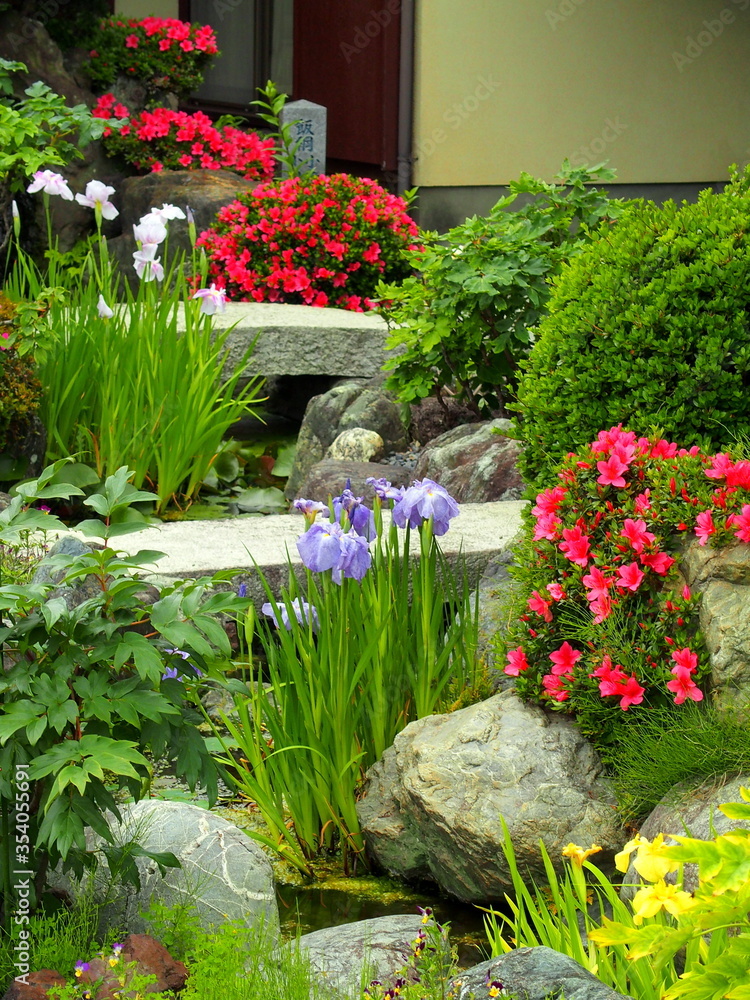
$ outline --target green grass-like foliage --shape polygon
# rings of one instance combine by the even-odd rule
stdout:
[[[255,672],[251,698],[237,697],[238,720],[224,719],[247,764],[234,772],[238,788],[257,803],[271,833],[268,837],[257,836],[305,872],[310,859],[320,851],[343,847],[345,863],[353,856],[364,858],[364,844],[356,811],[357,792],[365,769],[379,759],[401,729],[414,719],[431,714],[445,702],[451,680],[462,689],[472,688],[482,674],[476,667],[477,608],[471,599],[466,573],[450,570],[426,522],[418,531],[400,537],[395,525],[378,534],[372,566],[361,582],[345,578],[339,587],[328,572],[308,575],[302,588],[291,573],[288,590],[277,603],[268,587],[267,591],[279,621],[285,607],[291,627],[276,630],[263,620],[255,626],[267,660],[267,673]],[[298,596],[316,608],[320,626],[316,632],[310,615],[300,624],[291,603]],[[409,559],[410,543],[421,550],[419,563]]]
[[[542,320],[518,386],[518,429],[526,445],[520,465],[526,481],[538,486],[565,455],[591,440],[600,428],[623,422],[641,435],[658,425],[666,437],[710,450],[723,450],[735,432],[747,432],[750,422],[750,329],[747,318],[750,295],[750,234],[746,225],[750,206],[750,171],[740,175],[734,170],[731,182],[721,194],[706,189],[695,204],[637,202],[628,208],[614,227],[601,231],[566,264],[555,281],[546,319]]]
[[[654,708],[647,714],[638,717],[630,726],[621,728],[613,745],[603,748],[603,755],[611,773],[621,812],[626,819],[635,820],[644,817],[677,785],[686,781],[698,782],[717,775],[750,772],[750,727],[747,722],[727,715],[704,703],[689,703],[680,708]]]

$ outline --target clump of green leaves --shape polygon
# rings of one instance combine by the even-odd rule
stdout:
[[[665,435],[687,446],[697,444],[709,451],[723,451],[736,433],[750,432],[750,330],[748,326],[750,247],[747,219],[750,208],[750,170],[741,175],[732,167],[732,181],[723,192],[702,191],[697,204],[635,202],[613,228],[600,231],[567,262],[555,280],[547,315],[534,333],[535,342],[518,384],[517,429],[525,444],[520,464],[525,480],[539,485],[565,456],[592,439],[600,428],[623,422],[641,435],[657,424]]]
[[[6,920],[14,905],[10,858],[17,867],[21,856],[38,875],[37,893],[42,889],[47,865],[61,861],[78,874],[95,859],[86,849],[84,830],[88,825],[106,841],[103,853],[114,866],[122,868],[123,849],[116,846],[105,813],[119,814],[113,791],[125,788],[137,801],[147,786],[150,772],[148,757],[176,761],[177,770],[191,787],[205,785],[210,802],[217,797],[217,769],[195,724],[200,718],[187,706],[186,691],[216,656],[230,656],[229,638],[213,616],[216,612],[237,612],[244,603],[233,594],[209,593],[215,581],[204,579],[164,588],[154,604],[148,604],[137,571],[161,554],[144,551],[125,557],[108,544],[111,538],[139,529],[144,523],[131,506],[157,498],[130,485],[131,473],[124,467],[108,477],[101,492],[83,501],[100,519],[85,520],[80,530],[105,545],[76,556],[58,556],[56,568],[66,571],[61,586],[87,581],[93,595],[72,610],[52,584],[0,586],[0,637],[6,670],[0,673],[0,828],[0,887]],[[57,468],[52,466],[34,481],[17,486],[17,495],[0,515],[0,543],[15,541],[23,531],[63,527],[55,517],[32,506],[46,499],[81,495],[77,486],[51,484]],[[12,780],[18,766],[24,769],[29,818],[22,833],[27,839],[18,848],[10,834],[10,818],[16,790]],[[174,864],[174,858],[150,855],[160,864]]]
[[[614,180],[614,172],[601,166],[572,168],[567,160],[551,185],[524,173],[486,217],[473,217],[442,236],[427,234],[424,249],[404,253],[416,273],[398,283],[380,284],[377,291],[385,318],[392,330],[388,347],[403,349],[385,365],[393,371],[387,384],[408,402],[452,388],[479,414],[502,407],[515,386],[518,361],[527,354],[531,341],[530,331],[543,314],[549,294],[548,279],[590,239],[590,229],[619,215],[621,204],[590,185]]]
[[[645,876],[655,884],[642,887],[632,900],[633,916],[623,922],[617,913],[614,921],[604,917],[601,928],[591,932],[588,937],[597,946],[625,950],[628,964],[648,963],[667,988],[659,994],[667,1000],[713,1000],[720,997],[729,1000],[744,1000],[750,993],[750,885],[747,874],[750,863],[750,829],[744,827],[704,840],[673,834],[676,845],[650,844],[651,853],[664,863],[664,872],[679,871],[684,864],[698,864],[700,875],[698,887],[692,896],[655,875]],[[750,822],[750,790],[741,787],[742,802],[719,805],[720,812],[731,819]],[[676,966],[685,968],[674,981],[670,974]],[[663,918],[659,923],[652,923],[652,914]]]

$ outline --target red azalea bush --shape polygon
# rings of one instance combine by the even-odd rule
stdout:
[[[290,178],[263,184],[218,211],[216,226],[202,233],[197,244],[204,247],[210,261],[210,277],[234,299],[337,306],[360,312],[370,308],[378,280],[398,281],[409,273],[409,266],[400,253],[404,249],[415,249],[418,231],[403,199],[389,193],[373,180],[339,174]]]
[[[141,172],[169,169],[224,169],[236,171],[248,179],[261,181],[272,177],[274,169],[274,141],[230,126],[216,128],[209,117],[200,111],[193,114],[159,108],[131,117],[129,109],[109,93],[100,97],[92,113],[95,117],[128,119],[120,130],[106,129],[103,134],[104,147],[109,156],[120,156]]]
[[[168,90],[185,97],[201,85],[205,69],[212,57],[218,54],[215,33],[211,27],[169,18],[148,17],[141,20],[112,18],[101,21],[97,41],[97,48],[89,52],[87,71],[93,83],[105,87],[113,83],[119,74],[139,79],[149,91]]]
[[[514,574],[521,582],[522,612],[503,641],[507,674],[515,677],[518,694],[553,709],[575,713],[584,733],[604,736],[631,707],[702,701],[709,667],[698,628],[697,601],[680,576],[677,543],[696,535],[700,544],[750,542],[750,461],[734,461],[725,453],[707,457],[695,446],[688,451],[664,440],[639,438],[619,425],[601,433],[588,450],[567,456],[556,486],[543,490],[528,513],[527,535],[519,551]]]

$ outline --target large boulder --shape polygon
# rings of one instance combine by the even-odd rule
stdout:
[[[573,959],[545,946],[517,948],[503,955],[480,964],[460,974],[453,982],[456,1000],[471,1000],[488,995],[488,983],[501,982],[503,994],[523,1000],[546,1000],[550,997],[563,997],[567,1000],[623,1000],[623,996],[603,983]]]
[[[711,665],[711,697],[716,707],[729,712],[744,711],[750,719],[750,545],[742,544],[720,548],[703,547],[695,540],[685,546],[680,569],[690,587],[701,594],[700,623]]]
[[[329,496],[338,496],[345,487],[348,479],[355,495],[364,497],[367,504],[371,507],[375,494],[370,485],[366,483],[367,478],[385,478],[398,486],[408,485],[412,477],[401,468],[383,463],[354,461],[350,460],[326,458],[310,467],[293,495],[326,502]]]
[[[698,839],[709,839],[737,828],[750,829],[750,822],[727,818],[718,808],[721,804],[741,801],[740,788],[750,788],[750,773],[733,777],[721,776],[708,779],[699,784],[684,782],[674,788],[660,801],[641,826],[638,834],[652,841],[659,833],[663,833],[668,843],[677,844],[672,835],[688,836]],[[632,899],[641,880],[632,863],[625,877],[620,894],[622,899]],[[698,865],[688,862],[683,867],[684,888],[692,893],[698,886]],[[664,880],[675,883],[676,873],[668,873]]]
[[[299,946],[335,997],[347,998],[359,996],[363,975],[369,982],[373,979],[386,983],[413,964],[413,944],[423,924],[419,915],[394,915],[368,919],[322,929],[302,936],[299,940]]]
[[[440,483],[458,502],[482,502],[520,499],[524,485],[516,466],[521,449],[520,443],[508,436],[511,428],[510,421],[499,418],[494,420],[458,426],[432,440],[419,457],[414,474],[415,479],[428,478]]]
[[[341,383],[322,395],[311,399],[306,409],[299,435],[294,465],[284,494],[290,499],[299,495],[299,490],[312,466],[321,461],[336,438],[344,431],[353,428],[362,428],[376,432],[383,439],[384,456],[405,450],[409,441],[401,407],[393,395],[383,387],[383,377],[364,380],[353,380]]]
[[[141,884],[139,890],[129,884],[118,885],[112,892],[111,877],[104,862],[97,868],[94,901],[104,905],[100,918],[102,927],[116,927],[130,933],[143,933],[147,927],[140,914],[155,898],[170,906],[189,898],[193,901],[203,926],[217,925],[226,920],[239,920],[251,927],[260,923],[274,931],[278,928],[278,914],[271,864],[261,848],[237,827],[207,810],[191,804],[158,800],[142,800],[138,803],[120,806],[123,822],[119,829],[114,822],[115,842],[126,843],[133,840],[146,850],[156,853],[172,852],[181,864],[181,868],[167,868],[163,877],[155,861],[144,857],[135,858]],[[57,871],[49,877],[50,888],[75,899],[82,892],[81,886]],[[90,829],[86,834],[89,850],[101,846],[101,840]]]
[[[256,186],[256,182],[246,180],[239,174],[226,170],[193,170],[177,171],[166,170],[127,178],[121,186],[117,203],[121,210],[122,235],[108,242],[109,249],[133,284],[137,284],[137,277],[132,266],[132,253],[137,249],[132,227],[153,208],[161,208],[163,204],[173,204],[184,211],[188,205],[193,213],[198,234],[211,226],[219,209],[233,201],[238,192],[249,190]],[[186,220],[174,220],[169,223],[169,257],[183,251],[189,259],[191,248]]]
[[[176,993],[184,988],[188,975],[186,966],[173,958],[163,945],[148,934],[130,934],[124,939],[119,963],[113,966],[108,958],[100,957],[90,959],[87,969],[83,970],[80,977],[81,984],[99,984],[96,993],[97,1000],[120,1000],[122,993],[122,978],[128,983],[135,977],[154,977],[155,981],[144,988],[145,994],[167,992]]]
[[[444,890],[467,902],[501,898],[513,885],[501,847],[503,840],[501,817],[507,822],[520,869],[541,881],[546,879],[538,841],[543,840],[555,866],[562,867],[561,849],[571,840],[585,847],[595,842],[602,847],[604,866],[624,841],[614,798],[596,753],[570,720],[521,701],[510,690],[452,714],[431,716],[410,724],[397,737],[392,748],[368,771],[366,793],[358,804],[358,814],[370,853],[389,873],[409,879],[432,877]]]

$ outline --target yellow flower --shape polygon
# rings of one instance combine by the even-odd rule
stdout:
[[[633,921],[636,925],[640,924],[644,918],[653,916],[663,908],[673,916],[677,916],[693,906],[695,901],[690,894],[660,879],[653,885],[644,887],[637,892],[632,902],[634,912]]]
[[[630,861],[630,856],[633,851],[637,851],[633,864],[638,874],[648,881],[655,882],[664,878],[668,872],[677,871],[678,863],[669,859],[664,854],[665,849],[670,845],[664,845],[664,835],[660,833],[651,841],[638,835],[626,844],[621,852],[616,855],[615,862],[617,869],[622,872],[626,872]]]
[[[562,856],[569,858],[576,864],[581,867],[584,861],[590,856],[602,850],[600,846],[593,844],[590,848],[586,850],[570,841],[562,850]]]

